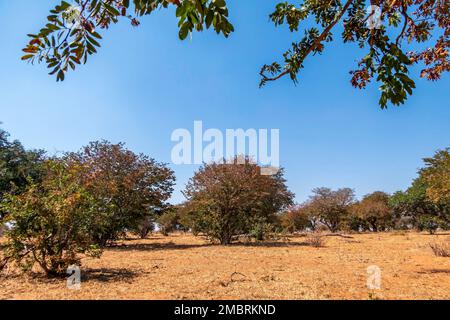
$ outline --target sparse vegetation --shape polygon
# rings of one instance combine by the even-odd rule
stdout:
[[[325,243],[325,241],[324,237],[320,234],[316,233],[312,233],[307,235],[305,242],[310,246],[318,248],[320,247],[324,247]]]
[[[413,274],[444,272],[429,249],[438,257],[449,257],[450,243],[442,240],[442,231],[449,229],[449,207],[447,198],[436,196],[445,193],[448,161],[441,151],[435,160],[426,159],[426,169],[419,171],[419,176],[407,190],[393,195],[378,191],[357,200],[352,189],[316,188],[306,202],[293,205],[294,195],[288,190],[282,169],[272,176],[260,175],[261,167],[243,156],[230,162],[204,164],[189,181],[184,192],[187,201],[176,206],[167,203],[173,189],[175,177],[168,167],[144,155],[138,155],[121,145],[102,141],[92,143],[80,151],[53,158],[45,158],[43,152],[34,153],[42,156],[24,164],[25,170],[14,171],[9,160],[0,163],[7,171],[24,175],[2,176],[1,204],[2,226],[7,225],[1,247],[0,269],[9,270],[3,274],[22,271],[42,272],[49,276],[64,276],[68,266],[74,264],[81,266],[92,276],[92,269],[105,263],[117,266],[108,274],[115,279],[138,277],[145,280],[148,275],[142,272],[155,257],[171,267],[171,271],[156,263],[148,274],[169,272],[171,278],[184,279],[184,274],[189,275],[189,281],[199,281],[197,270],[182,268],[215,268],[213,274],[222,270],[222,279],[211,279],[229,293],[242,284],[254,281],[254,272],[245,272],[245,281],[236,281],[236,275],[244,274],[237,268],[248,261],[257,272],[263,289],[272,292],[288,268],[297,284],[299,268],[290,270],[290,263],[302,264],[314,255],[314,263],[309,265],[309,270],[320,269],[319,279],[330,276],[329,266],[341,265],[346,276],[338,280],[344,284],[355,272],[353,267],[359,263],[361,268],[378,259],[380,254],[387,254],[387,261],[394,261],[396,270],[407,266],[404,261],[414,259],[414,251],[408,249],[419,243],[427,266],[414,269]],[[425,234],[419,235],[412,230],[426,231],[439,240],[429,243]],[[12,146],[4,141],[0,148],[0,154],[6,155]],[[284,283],[279,295],[290,297],[285,289],[290,287],[290,281]],[[168,287],[152,277],[152,290],[156,281],[156,290]],[[157,224],[162,237],[154,233],[151,239],[145,239]],[[206,259],[205,249],[221,265]],[[185,282],[179,287],[169,287],[175,292],[187,287]],[[389,238],[403,233],[407,235],[392,242]],[[11,286],[12,280],[6,276],[1,282]],[[363,289],[359,298],[367,300],[367,291]],[[317,293],[315,297],[328,298],[333,295]],[[429,291],[423,291],[419,297],[430,297]],[[301,275],[303,282],[311,281],[307,276]],[[446,281],[440,281],[432,285],[443,286]],[[203,275],[210,274],[211,269],[205,269]],[[322,249],[312,251],[304,246]],[[236,297],[249,297],[246,292]],[[202,284],[199,292],[203,292],[206,284]],[[343,297],[342,290],[334,297]],[[378,293],[372,297],[386,298]],[[215,243],[227,246],[211,245],[211,239]],[[182,255],[185,249],[191,256]],[[20,147],[19,154],[27,154]],[[350,236],[343,234],[350,231],[354,234]],[[230,273],[231,262],[235,271]],[[205,297],[198,293],[194,297]]]
[[[430,243],[429,245],[435,255],[439,257],[450,257],[450,238],[448,238],[447,241],[443,241],[435,242]]]
[[[23,276],[12,266],[0,275],[0,299],[117,299],[122,300],[137,299],[152,300],[167,299],[184,300],[188,299],[219,300],[225,299],[262,300],[285,299],[291,300],[318,299],[355,299],[368,300],[368,292],[374,293],[370,297],[386,300],[399,299],[425,300],[434,299],[450,300],[449,273],[445,258],[434,256],[429,246],[430,236],[412,231],[409,236],[411,240],[388,232],[353,234],[351,239],[335,236],[326,236],[326,247],[318,248],[306,246],[304,237],[290,237],[289,243],[268,241],[260,243],[237,242],[230,246],[211,245],[204,237],[196,237],[188,233],[172,233],[167,237],[156,233],[149,239],[133,239],[121,240],[118,246],[105,248],[100,259],[83,258],[81,270],[82,276],[82,290],[67,290],[65,279],[47,279]],[[383,274],[381,289],[369,291],[367,287],[367,266],[381,262]],[[449,236],[435,235],[439,240]]]

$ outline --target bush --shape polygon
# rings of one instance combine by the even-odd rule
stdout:
[[[348,229],[352,231],[359,232],[363,231],[368,229],[369,227],[366,221],[363,219],[355,215],[352,215],[348,218],[347,223]]]
[[[178,205],[180,220],[179,218],[180,228],[184,231],[191,231],[195,237],[201,233],[208,229],[204,218],[202,212],[198,211],[197,208],[191,207],[189,204],[191,203],[185,203],[179,206]]]
[[[157,222],[160,228],[161,233],[165,236],[167,236],[172,232],[178,229],[179,221],[179,216],[178,212],[174,211],[169,211],[161,215],[157,220]]]
[[[324,237],[316,233],[311,233],[313,234],[309,234],[306,238],[306,241],[305,241],[309,246],[318,247],[322,247],[326,244],[325,243]]]
[[[133,232],[138,235],[141,239],[145,239],[150,233],[154,231],[155,228],[154,219],[152,216],[147,216],[140,220],[142,221],[137,223],[136,227],[133,228]]]
[[[439,257],[450,257],[450,239],[447,239],[447,242],[437,242],[431,243],[429,244],[434,254]]]
[[[8,213],[7,217],[11,227],[6,233],[7,241],[4,250],[4,256],[9,261],[13,261],[25,271],[30,271],[37,263],[47,275],[58,276],[65,275],[68,265],[80,264],[79,254],[87,254],[91,256],[98,257],[101,253],[95,244],[92,231],[98,220],[99,205],[95,200],[79,183],[78,176],[80,168],[67,166],[62,160],[50,160],[44,163],[46,174],[41,184],[31,183],[21,195],[9,195],[3,208]]]
[[[249,233],[249,236],[259,241],[262,241],[267,239],[270,234],[274,232],[274,226],[270,223],[267,222],[263,220],[254,223]]]
[[[308,206],[305,204],[301,205],[298,205],[290,208],[280,216],[280,223],[284,231],[291,233],[302,231],[308,228],[312,228],[310,220],[310,214],[308,210]]]
[[[418,229],[421,231],[427,231],[431,234],[435,233],[439,227],[441,222],[439,218],[435,216],[422,216],[419,218],[418,225]]]

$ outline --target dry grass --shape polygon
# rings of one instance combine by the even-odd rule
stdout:
[[[65,281],[60,279],[46,279],[40,275],[28,276],[20,275],[10,268],[0,276],[0,299],[375,299],[450,299],[450,259],[434,256],[429,247],[431,236],[417,233],[409,233],[407,237],[395,234],[384,233],[380,234],[355,234],[350,237],[328,236],[325,247],[317,248],[306,245],[304,237],[291,238],[289,242],[273,242],[240,244],[224,247],[211,245],[201,238],[179,234],[166,237],[155,235],[146,240],[129,240],[121,242],[117,247],[107,249],[101,259],[83,259],[81,291],[68,290]],[[382,273],[382,289],[374,291],[367,288],[367,268],[372,265],[380,266]],[[432,236],[440,240],[446,239],[445,235]]]
[[[439,257],[450,257],[450,238],[446,240],[448,241],[434,242],[433,242],[429,244],[434,254]]]
[[[319,234],[315,233],[314,233],[307,236],[305,242],[306,244],[317,248],[326,246],[325,245],[325,241],[323,236]]]

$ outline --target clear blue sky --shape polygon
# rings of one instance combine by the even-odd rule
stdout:
[[[325,55],[308,59],[298,86],[285,79],[258,90],[258,72],[261,65],[277,59],[294,38],[285,28],[274,28],[267,18],[276,1],[230,1],[230,13],[237,32],[226,40],[212,32],[196,33],[191,41],[180,42],[177,37],[176,19],[171,9],[142,18],[140,28],[132,28],[126,20],[105,32],[100,52],[76,72],[69,75],[64,83],[56,83],[43,66],[34,67],[20,61],[21,50],[27,39],[25,34],[35,32],[42,26],[49,9],[59,1],[0,0],[0,36],[2,43],[0,54],[0,120],[3,128],[30,148],[43,148],[52,153],[64,150],[76,150],[90,141],[103,138],[115,142],[124,141],[131,150],[145,153],[161,161],[170,162],[170,153],[174,143],[169,140],[172,130],[179,128],[192,128],[194,120],[202,120],[206,128],[280,128],[280,162],[285,167],[289,187],[297,196],[297,202],[306,199],[313,187],[353,187],[359,196],[375,190],[391,192],[408,187],[421,163],[421,158],[432,155],[436,149],[450,146],[450,79],[447,74],[438,84],[417,79],[417,89],[406,105],[382,111],[377,105],[378,93],[374,87],[364,91],[355,90],[350,86],[348,72],[355,64],[357,48],[337,42],[327,46]],[[180,191],[197,166],[173,166],[178,180],[173,200],[177,202],[183,199]]]

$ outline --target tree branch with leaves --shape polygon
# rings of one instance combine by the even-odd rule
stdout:
[[[341,37],[345,43],[356,43],[365,53],[358,61],[356,68],[350,71],[351,77],[350,82],[355,88],[364,89],[372,82],[378,83],[381,94],[379,101],[380,108],[386,108],[389,103],[396,105],[403,104],[417,86],[410,76],[410,70],[414,64],[422,64],[420,76],[433,81],[439,80],[443,73],[450,70],[449,56],[450,38],[450,2],[445,0],[304,0],[293,4],[288,2],[278,3],[270,17],[275,26],[287,25],[292,33],[304,33],[299,41],[292,43],[291,47],[283,54],[283,62],[274,62],[263,66],[260,71],[260,86],[287,76],[296,84],[307,57],[323,53],[326,44],[332,42],[339,27],[343,26]],[[75,7],[64,1],[51,10],[45,26],[36,34],[30,34],[30,41],[24,49],[25,53],[23,60],[46,63],[51,75],[55,74],[58,81],[64,80],[66,73],[80,64],[86,63],[89,56],[97,52],[101,38],[101,31],[122,19],[128,19],[133,26],[138,26],[140,17],[151,14],[158,9],[174,6],[179,28],[179,38],[184,41],[190,33],[212,28],[218,33],[228,37],[235,29],[230,22],[226,0],[73,0],[79,6]]]

